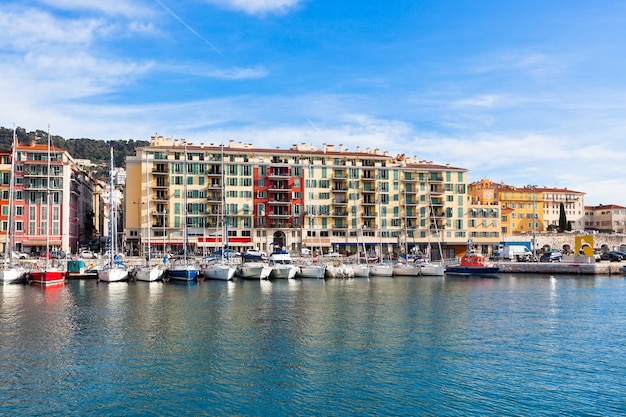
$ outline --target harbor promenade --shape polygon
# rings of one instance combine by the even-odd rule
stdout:
[[[513,273],[561,274],[601,275],[626,275],[618,270],[622,267],[626,266],[626,262],[613,262],[605,261],[595,262],[594,258],[567,256],[563,256],[562,262],[524,262],[506,261],[496,262],[500,267],[500,272]]]

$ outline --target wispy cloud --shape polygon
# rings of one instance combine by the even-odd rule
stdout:
[[[298,6],[304,0],[204,0],[206,3],[213,4],[219,7],[243,12],[252,15],[264,15],[269,13],[278,14],[286,13]]]
[[[177,73],[219,80],[249,80],[258,79],[268,76],[268,70],[260,66],[256,67],[240,68],[239,67],[223,69],[211,67],[205,68],[205,65],[190,64],[186,65],[176,65],[160,64],[154,69],[168,72]]]
[[[124,0],[108,0],[104,1],[100,0],[39,0],[40,3],[55,9],[70,11],[86,11],[99,12],[108,15],[113,15],[129,17],[148,16],[152,14],[151,9],[142,5],[140,1]]]

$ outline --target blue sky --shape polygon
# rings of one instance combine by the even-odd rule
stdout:
[[[483,178],[518,186],[532,184],[586,192],[585,204],[626,204],[626,187],[624,181],[626,122],[626,1],[526,1],[398,0],[394,1],[308,0],[30,0],[0,2],[0,66],[0,126],[33,130],[51,125],[52,133],[68,138],[121,139],[148,140],[152,134],[214,144],[236,140],[262,147],[288,147],[295,143],[343,145],[351,150],[366,147],[468,169],[470,182]]]

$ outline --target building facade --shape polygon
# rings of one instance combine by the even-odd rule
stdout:
[[[585,229],[599,232],[618,233],[626,233],[626,207],[615,205],[600,205],[596,206],[585,206]]]
[[[82,169],[78,168],[68,153],[60,149],[46,145],[33,143],[29,145],[17,145],[15,152],[14,171],[11,172],[11,152],[6,152],[1,155],[2,189],[1,212],[2,230],[5,237],[8,227],[7,222],[9,210],[9,183],[12,175],[14,183],[14,191],[11,203],[13,210],[12,223],[10,227],[13,238],[13,250],[34,254],[44,253],[48,244],[51,251],[72,252],[79,248],[79,244],[94,232],[93,215],[93,181]]]
[[[368,253],[385,256],[410,251],[426,251],[440,241],[448,257],[464,249],[470,236],[467,214],[466,170],[401,156],[393,157],[372,149],[350,151],[342,146],[325,145],[319,149],[303,144],[286,149],[263,149],[232,141],[227,145],[194,145],[182,141],[153,136],[149,147],[137,148],[136,155],[126,160],[127,179],[124,206],[127,249],[132,245],[144,251],[149,237],[153,249],[180,252],[187,242],[189,251],[199,254],[212,252],[227,243],[229,248],[241,251],[252,248],[268,253],[276,243],[295,253],[306,250],[354,254],[362,246]]]

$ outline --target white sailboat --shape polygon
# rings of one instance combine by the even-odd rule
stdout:
[[[225,216],[226,204],[225,195],[226,195],[224,153],[224,146],[222,143],[221,148],[221,174],[222,196],[221,203],[222,207],[221,212],[221,224],[222,246],[220,253],[220,258],[212,263],[205,266],[203,270],[204,277],[208,279],[223,280],[233,280],[236,271],[236,267],[230,264],[229,260],[226,257],[226,251],[228,248],[227,216]]]
[[[148,171],[148,153],[146,150],[146,178],[147,200],[148,223],[147,226],[147,253],[146,264],[140,267],[135,270],[135,279],[139,281],[145,281],[149,282],[161,280],[164,270],[157,265],[151,265],[151,229],[150,202],[151,198]],[[137,209],[141,210],[140,205]]]
[[[175,259],[168,268],[167,273],[171,279],[179,281],[192,281],[197,278],[200,271],[199,267],[195,261],[189,258],[188,251],[188,228],[187,219],[188,215],[187,206],[187,174],[188,170],[187,161],[187,145],[185,141],[184,148],[184,212],[183,237],[183,254],[182,258]]]
[[[26,269],[13,259],[13,238],[14,226],[13,217],[14,213],[13,202],[15,180],[14,176],[17,144],[16,135],[16,129],[14,126],[13,137],[13,141],[11,157],[11,165],[9,189],[9,207],[7,226],[7,231],[4,252],[4,260],[0,272],[0,283],[8,284],[21,283],[25,280]]]
[[[363,225],[360,224],[361,219],[359,214],[360,212],[360,208],[356,202],[357,182],[357,175],[356,170],[350,170],[353,172],[352,177],[352,188],[355,194],[355,202],[354,209],[356,220],[356,226],[358,230],[357,234],[356,257],[354,263],[350,264],[355,278],[365,278],[369,277],[369,272],[370,270],[368,265],[363,233]],[[360,244],[363,244],[363,248],[365,263],[361,263],[360,248]]]
[[[117,243],[116,210],[114,210],[113,177],[113,149],[111,146],[110,151],[110,181],[109,216],[109,261],[102,269],[98,271],[98,280],[106,282],[113,282],[128,280],[128,268],[121,262],[116,259],[117,249]]]
[[[317,235],[319,239],[319,254],[317,257],[317,263],[314,257],[313,251],[309,251],[305,256],[304,261],[299,264],[296,276],[302,278],[307,278],[324,279],[326,274],[326,266],[323,260],[323,248],[322,248],[320,232],[318,230]],[[312,204],[309,211],[310,216],[309,223],[310,230],[315,230],[317,213],[315,206]],[[311,192],[311,200],[314,201],[313,194]]]
[[[437,225],[436,219],[432,220],[434,209],[433,207],[430,189],[430,185],[427,176],[426,183],[428,193],[429,207],[429,217],[428,240],[428,247],[426,257],[427,258],[418,263],[420,270],[420,274],[423,276],[444,276],[445,272],[445,268],[443,264],[443,257],[440,238],[439,237],[439,231]],[[437,238],[437,242],[440,262],[436,263],[432,262],[431,244],[430,237],[431,233],[430,224],[434,225]]]
[[[405,260],[400,259],[393,264],[393,276],[419,276],[421,271],[420,267],[411,260],[409,256],[408,245],[408,229],[406,212],[405,212],[404,223],[405,239],[404,244]],[[404,186],[404,198],[405,210],[407,210],[406,203],[407,205],[406,187],[406,183]]]

